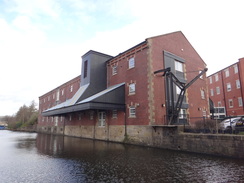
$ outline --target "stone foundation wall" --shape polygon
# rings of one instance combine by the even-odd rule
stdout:
[[[65,126],[65,130],[61,127],[37,127],[38,132],[48,133],[53,134],[63,134],[69,136],[73,136],[77,137],[94,139],[124,143],[140,145],[175,150],[191,152],[209,154],[221,156],[225,156],[239,158],[244,158],[244,136],[239,135],[213,134],[199,134],[183,133],[180,126],[175,126],[157,126],[159,127],[133,125],[125,126],[121,125],[119,126],[111,125],[106,127],[90,126]]]

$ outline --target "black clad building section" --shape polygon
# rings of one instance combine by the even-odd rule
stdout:
[[[120,110],[125,110],[125,84],[123,83],[119,84],[106,88],[107,80],[106,65],[106,61],[113,57],[94,51],[90,51],[83,55],[82,59],[81,85],[80,88],[72,98],[64,102],[46,110],[42,112],[42,116],[52,116],[65,114],[67,113],[80,111],[85,110],[115,110],[113,109]]]

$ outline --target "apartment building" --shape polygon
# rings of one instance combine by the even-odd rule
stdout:
[[[208,77],[209,95],[215,109],[213,116],[215,116],[215,118],[222,118],[226,116],[235,116],[244,115],[243,100],[244,90],[243,92],[244,80],[244,58],[240,58],[239,61],[213,74],[209,76]]]

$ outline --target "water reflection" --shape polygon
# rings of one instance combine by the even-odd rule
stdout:
[[[75,138],[42,134],[19,133],[19,132],[0,131],[0,182],[7,183],[33,183],[59,183],[65,182],[69,183],[88,182],[143,182],[147,183],[170,182],[244,182],[243,174],[244,170],[244,161],[240,160],[225,158],[221,158],[181,152],[127,145]]]
[[[194,154],[175,152],[177,151],[166,151],[166,150],[141,147],[105,142],[59,136],[55,136],[43,134],[38,134],[37,139],[37,148],[39,153],[53,157],[69,160],[64,164],[69,174],[69,181],[80,182],[78,181],[89,182],[239,182],[244,181],[244,179],[242,175],[244,170],[244,162],[240,160],[213,157]]]

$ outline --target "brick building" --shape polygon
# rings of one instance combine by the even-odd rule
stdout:
[[[81,137],[117,141],[123,141],[125,138],[142,143],[150,144],[152,140],[152,132],[156,132],[156,127],[160,128],[169,125],[169,119],[168,116],[173,104],[177,102],[177,97],[180,93],[180,89],[174,84],[170,85],[171,90],[166,95],[166,89],[168,85],[162,73],[154,74],[154,72],[163,69],[170,68],[172,73],[176,76],[181,84],[185,85],[196,77],[200,72],[206,68],[206,64],[201,58],[183,34],[181,31],[149,38],[135,46],[121,53],[114,57],[91,50],[82,56],[82,64],[81,75],[45,94],[40,97],[38,131],[76,136]],[[189,124],[194,123],[194,118],[205,117],[209,117],[209,106],[206,73],[199,78],[187,90],[181,106],[179,118],[170,125]],[[169,101],[169,95],[171,100],[173,101]]]
[[[217,118],[222,118],[226,116],[235,116],[244,115],[243,101],[244,91],[244,58],[240,58],[239,61],[209,76],[208,77],[209,95],[215,109],[215,111],[213,115]]]

